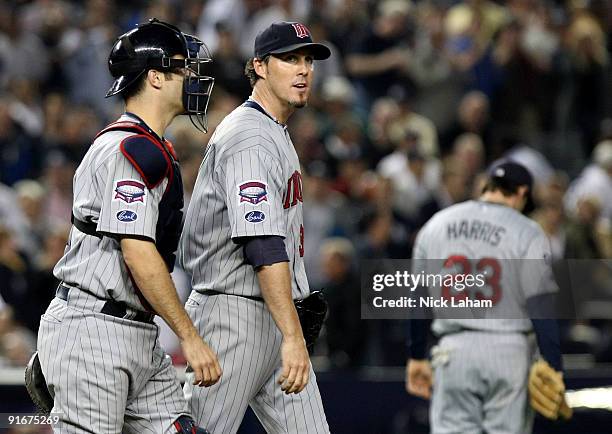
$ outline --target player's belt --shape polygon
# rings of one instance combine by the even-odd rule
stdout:
[[[119,318],[146,323],[153,323],[154,314],[142,311],[132,310],[128,313],[127,307],[125,303],[112,300],[107,300],[100,311],[101,313]],[[71,288],[65,285],[61,284],[57,287],[56,297],[68,302],[68,294]],[[89,291],[88,294],[93,295]],[[96,296],[96,298],[104,300],[100,298]]]
[[[229,295],[236,296],[249,299],[252,300],[262,302],[264,301],[263,297],[234,294],[230,294],[217,291],[213,290],[206,290],[199,293],[209,296],[218,295]]]

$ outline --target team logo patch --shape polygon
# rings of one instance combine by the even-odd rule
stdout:
[[[247,222],[253,223],[257,223],[261,222],[265,220],[265,215],[263,212],[259,211],[252,211],[248,213],[244,217]]]
[[[267,200],[267,188],[266,184],[260,181],[249,181],[242,184],[238,187],[239,189],[238,194],[240,198],[240,203],[245,202],[255,205]]]
[[[128,210],[122,210],[118,212],[116,216],[118,221],[125,222],[131,222],[136,221],[138,217],[136,213],[132,211]]]
[[[144,204],[145,196],[145,185],[142,183],[135,180],[122,180],[116,182],[114,200],[119,200],[129,204],[140,202]]]
[[[300,23],[293,23],[292,26],[293,26],[296,33],[296,36],[300,38],[305,38],[309,36],[309,32],[308,28],[304,25]]]

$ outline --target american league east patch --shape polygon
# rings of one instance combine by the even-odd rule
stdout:
[[[146,186],[140,181],[129,179],[121,180],[115,182],[114,194],[113,201],[121,201],[127,204],[131,204],[140,203],[145,204],[146,196]]]
[[[239,204],[247,203],[255,205],[268,200],[267,195],[268,195],[266,183],[258,180],[250,180],[239,185],[238,188]]]

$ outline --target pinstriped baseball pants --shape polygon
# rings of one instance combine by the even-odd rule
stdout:
[[[208,296],[193,291],[186,305],[186,309],[201,335],[217,354],[223,373],[220,382],[208,388],[193,386],[193,373],[188,373],[184,388],[185,394],[196,423],[214,434],[236,433],[249,405],[268,433],[328,433],[329,431],[315,375],[311,367],[309,381],[305,389],[298,394],[285,395],[277,382],[281,372],[280,348],[282,341],[282,336],[264,302],[231,295],[218,295]]]
[[[60,423],[54,427],[54,433],[137,434],[154,434],[175,432],[171,425],[179,416],[189,413],[174,369],[169,358],[160,346],[157,337],[158,330],[156,325],[128,320],[99,313],[104,302],[74,288],[69,293],[67,302],[58,298],[54,299],[41,319],[38,341],[38,348],[41,366],[54,400],[53,412],[60,412]]]

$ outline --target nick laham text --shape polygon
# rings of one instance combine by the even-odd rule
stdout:
[[[401,297],[393,299],[387,299],[379,296],[373,298],[373,306],[376,308],[454,308],[493,308],[493,300],[482,300],[466,298],[451,297],[447,298],[425,297]]]

